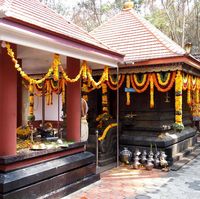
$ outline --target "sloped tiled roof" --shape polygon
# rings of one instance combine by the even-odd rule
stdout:
[[[193,55],[196,59],[200,61],[200,53],[198,54],[193,54]]]
[[[72,23],[68,21],[63,17],[56,13],[52,10],[43,4],[38,0],[0,0],[0,16],[4,15],[3,18],[10,20],[14,21],[13,20],[31,27],[38,28],[41,30],[44,30],[68,37],[69,38],[81,41],[87,44],[87,43],[91,45],[91,44],[99,48],[102,48],[111,51],[111,49],[97,40],[91,35],[79,27]]]
[[[132,9],[123,10],[118,14],[91,32],[93,36],[105,44],[118,51],[125,54],[125,61],[140,61],[152,59],[161,58],[180,56],[185,54],[185,50],[178,45],[151,24]]]

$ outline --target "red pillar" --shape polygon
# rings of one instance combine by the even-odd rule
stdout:
[[[81,106],[80,102],[81,96],[81,82],[80,80],[74,83],[68,83],[67,86],[66,108],[68,109],[66,111],[67,115],[67,140],[78,141],[80,141],[80,126],[81,110]],[[74,58],[68,57],[67,60],[67,69],[66,71],[67,73],[70,78],[73,78],[79,73],[80,69],[80,60]]]
[[[16,153],[16,135],[17,113],[17,72],[11,59],[7,54],[5,47],[0,49],[0,94],[1,92],[0,99],[0,156],[4,156],[15,155]],[[12,47],[16,54],[16,46],[12,45]]]

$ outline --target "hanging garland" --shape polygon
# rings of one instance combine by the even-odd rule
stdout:
[[[141,88],[138,83],[139,82],[135,82],[134,80],[134,76],[132,75],[130,75],[131,84],[134,89],[135,89],[137,93],[141,93],[145,91],[146,91],[147,87],[148,88],[150,80],[149,76],[150,78],[149,74],[147,78],[146,77],[146,81]]]
[[[171,74],[169,71],[167,74],[166,72],[164,76],[163,77],[162,73],[156,73],[157,79],[158,79],[158,83],[163,86],[167,86],[165,85],[169,84],[170,78],[170,74]]]
[[[113,80],[113,79],[112,75],[109,75],[109,80],[111,84],[116,86],[118,83],[122,75],[117,75],[119,76],[115,79],[117,80]]]
[[[176,76],[176,72],[174,71],[175,72],[167,73],[165,80],[161,78],[161,74],[159,73],[153,74],[153,78],[154,84],[158,91],[163,92],[168,92],[173,87],[175,80]]]
[[[138,75],[139,76],[138,74],[133,74],[134,81],[137,86],[139,87],[143,87],[145,84],[147,80],[148,76],[148,74],[142,74],[141,77],[143,78],[139,79]]]
[[[154,85],[153,74],[151,74],[150,77],[150,108],[154,108]]]
[[[119,78],[116,82],[114,81],[113,80],[111,76],[110,74],[107,82],[108,87],[112,90],[118,90],[122,85],[125,79],[125,75],[123,74],[118,76],[120,77]]]
[[[60,57],[58,54],[54,54],[54,59],[52,65],[49,69],[46,75],[42,78],[38,80],[36,80],[28,76],[22,69],[18,63],[17,58],[16,60],[15,55],[9,43],[6,43],[7,54],[11,57],[15,65],[15,68],[19,71],[21,76],[30,83],[31,82],[34,84],[40,84],[50,77],[53,73],[53,77],[55,81],[58,81],[59,77],[59,65],[63,76],[67,83],[68,82],[73,83],[79,80],[82,74],[83,79],[87,79],[88,78],[91,82],[94,88],[98,86],[105,81],[109,80],[108,79],[108,69],[107,65],[104,69],[104,71],[99,81],[97,82],[95,82],[87,65],[86,61],[84,61],[78,74],[75,78],[72,79],[68,77],[68,76],[65,72],[62,66],[61,67]]]
[[[130,92],[126,92],[126,105],[129,106],[130,106]],[[129,90],[130,86],[130,75],[126,75],[126,88],[128,88]]]
[[[82,92],[82,96],[85,101],[88,102],[88,93],[87,95],[88,89],[87,84],[83,79],[82,85],[82,89],[81,87]]]
[[[9,43],[6,43],[7,54],[11,57],[13,62],[14,62],[16,70],[19,71],[19,72],[22,77],[23,78],[29,82],[30,83],[35,84],[39,84],[43,82],[48,78],[50,77],[53,72],[53,68],[51,66],[49,69],[47,73],[44,77],[39,80],[36,80],[28,76],[22,69],[18,63],[17,58],[16,60],[15,55],[12,49],[11,48]]]
[[[79,72],[76,77],[71,79],[72,78],[69,78],[67,74],[65,72],[62,66],[60,64],[60,69],[62,73],[63,77],[64,78],[66,82],[72,83],[77,82],[80,78],[82,74],[83,70],[83,65],[81,68]]]
[[[185,92],[186,89],[187,91],[188,85],[189,74],[185,74],[187,75],[183,74],[183,83],[182,88]]]
[[[107,88],[107,84],[106,83],[102,83],[102,112],[105,113],[109,113],[108,107],[108,103]]]
[[[28,121],[30,121],[30,122],[35,120],[34,111],[34,85],[31,81],[30,83],[29,88],[29,112]]]
[[[106,67],[108,66],[104,67],[104,71],[99,81],[97,82],[94,80],[90,71],[91,70],[87,70],[87,75],[88,79],[91,83],[94,89],[95,88],[96,88],[100,85],[106,81],[108,81],[108,67]]]
[[[52,105],[53,104],[53,100],[52,89],[50,83],[50,81],[48,81],[46,82],[47,86],[47,89],[46,102],[47,105]]]
[[[182,130],[184,127],[183,123],[182,122],[182,90],[183,80],[182,76],[181,71],[177,71],[177,73],[175,83],[175,123],[174,128],[178,130]]]
[[[192,102],[191,95],[191,89],[192,85],[190,84],[192,84],[191,79],[192,81],[192,77],[189,75],[188,79],[188,83],[187,94],[187,102],[190,107]]]
[[[195,92],[195,100],[198,105],[199,103],[199,97],[200,83],[200,78],[197,78],[197,84]]]

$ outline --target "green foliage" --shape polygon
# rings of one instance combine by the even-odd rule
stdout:
[[[183,130],[184,130],[184,126],[185,125],[181,124],[174,123],[172,126],[174,130],[179,131],[179,132]]]

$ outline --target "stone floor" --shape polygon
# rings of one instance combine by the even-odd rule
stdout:
[[[101,174],[101,180],[72,194],[62,199],[200,199],[200,155],[190,162],[182,167],[180,170],[176,171],[163,172],[163,171],[154,168],[151,172],[144,169],[136,170],[132,169],[127,166],[121,166],[117,168],[112,169]]]

